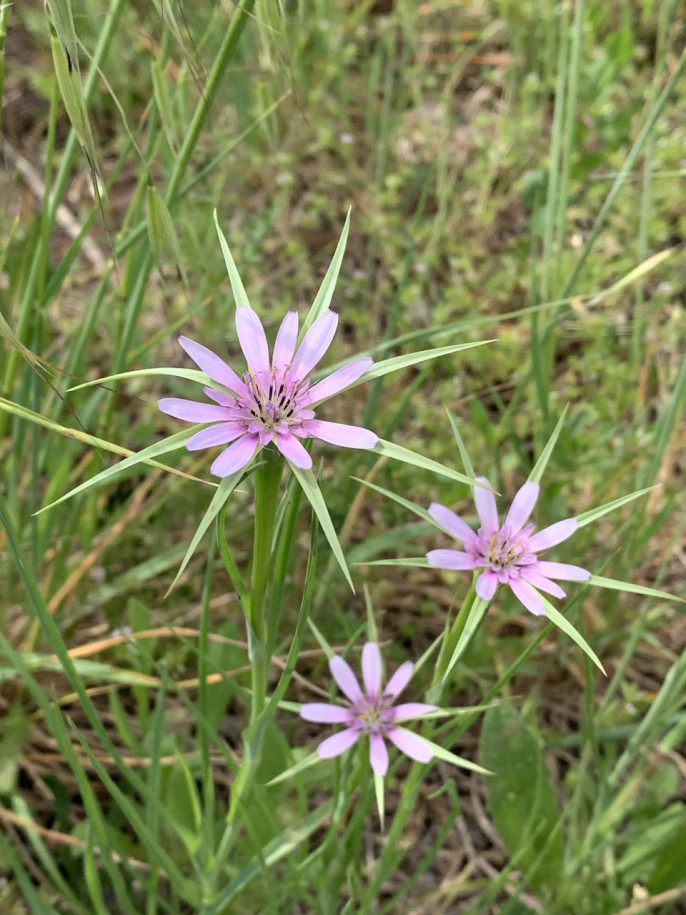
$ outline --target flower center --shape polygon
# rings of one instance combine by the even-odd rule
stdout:
[[[525,552],[525,548],[520,540],[504,535],[502,530],[493,534],[488,542],[488,548],[484,556],[484,558],[489,567],[495,571],[509,568],[518,564],[519,557]]]
[[[255,374],[248,372],[244,373],[243,378],[249,393],[238,402],[250,421],[251,431],[271,433],[276,431],[287,432],[290,425],[299,424],[304,420],[314,418],[314,412],[304,408],[303,400],[309,387],[309,379],[298,380],[288,379],[289,368],[272,370]]]
[[[367,697],[351,709],[355,726],[366,735],[382,732],[392,724],[395,714],[391,707],[393,699],[385,699],[383,695],[375,699]]]

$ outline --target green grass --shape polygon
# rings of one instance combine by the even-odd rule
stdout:
[[[386,789],[386,840],[380,836],[373,783],[349,756],[261,787],[313,750],[315,736],[285,708],[266,731],[256,778],[235,827],[225,823],[250,708],[246,637],[238,599],[212,535],[202,538],[174,591],[167,593],[213,495],[207,455],[159,445],[160,469],[138,463],[41,514],[35,513],[122,459],[182,430],[155,408],[160,396],[192,396],[188,379],[152,375],[67,391],[83,381],[154,366],[188,366],[175,340],[182,332],[237,361],[232,296],[212,216],[215,207],[249,297],[273,337],[284,312],[313,302],[351,206],[350,235],[332,305],[342,316],[328,365],[369,349],[377,360],[439,346],[494,340],[356,387],[322,410],[324,418],[359,423],[456,471],[464,469],[445,410],[455,419],[474,467],[508,499],[528,476],[566,406],[568,415],[546,471],[535,519],[540,526],[660,483],[652,493],[580,529],[559,557],[606,576],[684,596],[682,548],[686,382],[683,253],[683,55],[677,4],[620,2],[315,2],[184,4],[52,0],[0,8],[3,167],[0,171],[0,509],[0,911],[19,913],[424,912],[585,914],[678,911],[686,895],[684,769],[684,644],[681,605],[636,594],[572,586],[562,609],[606,666],[604,679],[568,636],[546,629],[501,592],[452,675],[443,704],[468,707],[506,697],[496,708],[439,724],[432,739],[474,761],[509,763],[493,780],[439,763],[427,773],[393,758]],[[311,552],[306,499],[283,522],[296,544],[280,555],[284,586],[277,654],[285,663],[297,625],[303,648],[286,700],[310,701],[306,680],[329,689],[323,654],[302,623],[309,607],[321,635],[337,648],[358,643],[365,626],[365,584],[390,665],[417,658],[442,632],[463,576],[427,568],[352,566],[358,594],[352,596],[322,534]],[[433,528],[355,477],[364,478],[425,508],[434,499],[471,516],[469,488],[409,465],[315,444],[321,491],[350,563],[421,554],[440,543]],[[240,484],[226,506],[227,544],[237,571],[249,582],[253,528],[251,480]],[[417,695],[430,684],[429,663],[416,676]],[[357,783],[352,806],[341,798]]]

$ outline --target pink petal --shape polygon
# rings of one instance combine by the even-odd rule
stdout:
[[[297,467],[306,470],[312,468],[312,460],[311,456],[308,452],[293,434],[279,434],[277,431],[276,438],[276,444],[278,449],[284,457]]]
[[[307,332],[298,349],[292,364],[292,373],[295,378],[301,380],[307,376],[320,360],[327,350],[335,334],[339,316],[328,308],[313,324]]]
[[[564,563],[544,561],[539,561],[536,567],[537,571],[550,578],[568,581],[585,581],[589,579],[591,575],[590,571],[574,565]]]
[[[351,729],[346,729],[325,739],[317,748],[317,752],[320,758],[332,758],[341,754],[351,747],[358,739],[361,732]]]
[[[243,468],[250,460],[258,447],[259,437],[246,434],[219,455],[212,464],[210,469],[212,474],[219,477],[226,477]]]
[[[412,662],[406,661],[398,668],[388,682],[383,692],[385,696],[396,698],[406,686],[412,676],[413,668]]]
[[[380,651],[376,643],[369,642],[363,647],[362,656],[362,672],[366,696],[370,698],[375,698],[379,695],[381,684],[382,668]]]
[[[373,363],[372,357],[362,357],[338,369],[312,387],[307,394],[307,404],[314,404],[322,401],[340,392],[354,382],[370,368]]]
[[[498,530],[499,526],[496,501],[493,492],[481,487],[474,487],[474,499],[479,517],[483,526],[487,532],[492,533]],[[486,477],[476,477],[477,482],[490,486]]]
[[[386,775],[388,768],[388,752],[382,736],[377,734],[372,734],[370,737],[370,761],[373,771],[378,775],[382,777]]]
[[[437,706],[423,703],[412,702],[408,703],[404,703],[394,707],[395,718],[414,718],[435,710],[439,707]]]
[[[532,512],[539,495],[540,488],[538,484],[528,481],[519,490],[514,498],[505,520],[504,527],[509,527],[512,536],[518,533],[525,524]]]
[[[481,574],[477,580],[475,589],[478,596],[485,600],[491,600],[495,593],[498,583],[498,577],[496,573],[488,569]]]
[[[343,707],[324,703],[308,703],[301,706],[300,713],[300,717],[308,721],[322,723],[345,723],[349,722],[351,715],[350,710]]]
[[[164,413],[179,419],[192,422],[215,422],[227,419],[226,408],[215,404],[209,404],[178,398],[164,398],[158,401],[158,408]]]
[[[182,335],[179,339],[180,345],[201,370],[205,372],[209,377],[239,394],[245,392],[245,384],[233,370],[217,355],[206,347]]]
[[[521,579],[514,579],[509,583],[512,590],[516,596],[526,608],[533,614],[538,616],[545,615],[545,609],[541,597],[531,586]]]
[[[227,444],[245,433],[243,425],[239,423],[227,422],[213,425],[196,433],[189,438],[186,443],[187,450],[192,451],[200,450],[218,445]]]
[[[476,536],[475,532],[457,515],[453,511],[438,503],[431,503],[428,511],[432,518],[442,529],[452,536],[466,544],[474,540]]]
[[[426,554],[429,565],[435,567],[453,570],[468,570],[476,568],[480,564],[484,564],[475,560],[465,552],[447,549],[435,549]]]
[[[556,523],[534,534],[529,540],[527,546],[527,550],[533,552],[538,552],[553,546],[565,540],[573,534],[578,529],[578,524],[575,518],[571,518]]]
[[[297,312],[288,312],[281,323],[274,346],[272,362],[275,368],[286,368],[292,361],[296,345],[298,330],[298,316]]]
[[[251,308],[243,306],[236,308],[235,323],[239,341],[249,367],[253,374],[258,374],[262,372],[268,372],[270,368],[267,340],[263,326],[255,311]]]
[[[331,444],[351,448],[370,449],[374,448],[379,440],[378,436],[369,430],[356,426],[318,420],[313,420],[306,423],[307,434]]]
[[[537,589],[558,598],[563,598],[567,595],[561,587],[538,572],[538,566],[535,567],[529,567],[521,569],[520,573],[520,577]]]
[[[387,736],[399,750],[412,759],[419,762],[426,763],[430,761],[434,755],[432,750],[421,737],[405,729],[393,728],[387,732]]]
[[[329,667],[334,679],[341,690],[352,703],[364,702],[364,697],[356,677],[347,662],[342,658],[338,656],[334,656],[329,661]]]
[[[216,390],[206,385],[203,390],[205,394],[217,403],[223,406],[230,407],[236,405],[236,398],[221,391]]]

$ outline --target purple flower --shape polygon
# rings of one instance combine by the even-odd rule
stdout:
[[[397,720],[416,717],[436,709],[436,706],[420,703],[392,704],[410,680],[413,669],[412,662],[406,662],[400,666],[382,691],[381,685],[382,667],[378,644],[367,642],[362,652],[363,691],[349,665],[341,657],[335,656],[328,663],[334,679],[349,701],[345,706],[323,703],[304,704],[300,711],[301,717],[308,721],[323,723],[339,723],[345,725],[344,729],[323,741],[317,748],[318,755],[323,758],[335,757],[351,747],[363,735],[369,736],[371,767],[377,775],[384,776],[388,768],[388,753],[384,738],[388,739],[410,758],[420,762],[427,762],[433,758],[433,751],[419,736],[396,726]]]
[[[534,523],[527,523],[538,497],[540,488],[537,483],[526,482],[517,493],[502,526],[499,525],[496,503],[492,491],[479,487],[474,489],[474,498],[481,525],[476,533],[458,516],[443,505],[432,503],[429,512],[434,521],[445,531],[464,543],[465,551],[439,549],[430,551],[426,556],[431,566],[453,570],[485,569],[476,581],[476,593],[486,601],[492,598],[499,583],[508,585],[524,606],[535,615],[545,615],[545,608],[537,589],[556,597],[565,597],[565,592],[551,578],[569,581],[587,581],[591,573],[575,565],[538,560],[538,553],[567,539],[577,530],[578,524],[575,518],[562,520],[536,533]],[[489,485],[486,477],[479,477],[477,481]]]
[[[237,335],[249,369],[240,377],[218,356],[206,347],[183,336],[179,338],[181,346],[202,371],[221,387],[205,386],[204,393],[216,403],[203,403],[177,398],[163,398],[157,404],[161,411],[182,420],[212,424],[188,438],[186,446],[189,451],[230,444],[212,463],[211,472],[216,476],[225,477],[243,468],[259,448],[273,442],[284,457],[298,468],[311,469],[312,459],[299,440],[312,437],[337,445],[354,448],[371,449],[377,444],[378,436],[364,428],[316,419],[313,407],[355,382],[374,363],[370,357],[360,357],[337,370],[312,386],[308,377],[328,349],[336,330],[339,315],[328,309],[311,325],[296,352],[298,317],[296,312],[288,312],[280,325],[270,362],[266,335],[260,319],[251,307],[237,307],[235,319]]]

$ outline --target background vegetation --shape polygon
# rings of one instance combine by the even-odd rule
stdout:
[[[542,525],[659,482],[659,490],[577,533],[564,557],[606,575],[686,595],[684,584],[685,219],[684,24],[680,2],[479,0],[286,0],[263,2],[49,0],[0,6],[1,155],[0,184],[0,432],[2,520],[0,572],[0,909],[3,913],[196,912],[203,883],[189,863],[221,820],[244,717],[244,636],[237,604],[211,538],[206,537],[174,592],[165,595],[211,495],[207,454],[173,453],[163,463],[200,481],[144,465],[37,516],[38,510],[130,452],[180,430],[155,408],[158,396],[189,396],[186,382],[142,378],[68,393],[80,381],[140,367],[187,364],[175,338],[182,332],[235,359],[234,305],[212,219],[215,206],[253,304],[273,334],[284,311],[310,305],[351,206],[353,224],[333,307],[341,313],[336,358],[368,350],[387,355],[462,341],[492,339],[492,343],[362,387],[336,401],[341,415],[448,465],[462,470],[445,409],[457,419],[475,468],[511,498],[569,403],[569,417],[547,472],[536,520]],[[500,593],[453,684],[451,706],[477,705],[524,649],[531,650],[505,689],[511,700],[489,717],[445,734],[462,755],[501,769],[494,781],[436,764],[417,797],[415,815],[392,858],[369,804],[338,823],[338,843],[321,843],[314,819],[302,841],[288,844],[287,825],[306,821],[314,793],[331,793],[321,769],[277,790],[274,815],[259,820],[243,857],[232,862],[219,912],[504,912],[589,913],[679,912],[686,896],[684,617],[680,604],[575,587],[565,606],[609,671],[603,679],[566,637],[556,636]],[[469,491],[411,468],[321,447],[322,487],[352,563],[421,552],[444,541],[400,507],[351,479],[361,475],[424,506],[435,499],[471,515]],[[356,579],[366,584],[393,662],[416,657],[443,631],[458,576],[431,570],[360,566]],[[342,646],[364,626],[364,598],[352,598],[322,546],[314,620],[331,643]],[[250,554],[251,502],[248,487],[228,504],[229,539],[239,564]],[[273,775],[295,747],[313,745],[309,729],[284,712],[272,749]],[[314,639],[299,664],[294,700],[306,701],[326,669]],[[213,621],[209,653],[197,656],[200,610],[209,600]],[[305,563],[295,556],[290,621],[297,612]],[[402,765],[387,782],[391,813],[401,788]],[[211,788],[202,780],[201,733],[214,778]],[[302,545],[307,545],[309,511],[302,508]]]

